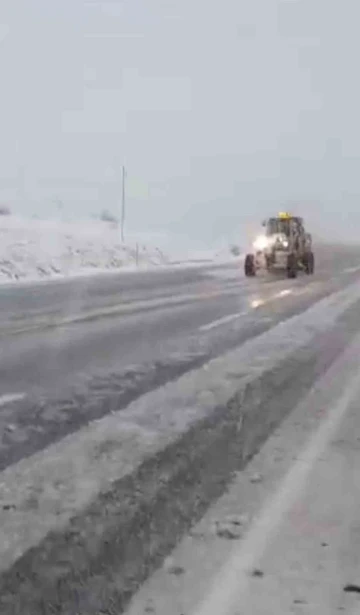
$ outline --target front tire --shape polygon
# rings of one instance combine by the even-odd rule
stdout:
[[[244,268],[245,276],[248,277],[254,277],[256,274],[255,260],[254,255],[250,254],[247,254],[245,259]]]
[[[291,279],[295,279],[297,277],[298,269],[297,264],[297,260],[294,254],[290,254],[288,257],[287,262],[287,277]]]
[[[315,266],[315,261],[314,254],[313,252],[309,252],[306,257],[305,266],[305,270],[308,275],[310,275],[314,274]]]

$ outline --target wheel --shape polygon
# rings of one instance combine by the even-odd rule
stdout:
[[[298,270],[297,261],[297,260],[294,254],[289,254],[287,261],[287,277],[293,279],[297,277]]]
[[[305,263],[305,270],[308,275],[310,275],[314,274],[315,262],[314,256],[313,252],[309,252],[306,256]]]
[[[256,274],[255,260],[254,255],[250,254],[247,254],[245,260],[244,266],[245,276],[248,277],[254,277]]]

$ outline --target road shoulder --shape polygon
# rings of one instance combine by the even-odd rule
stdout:
[[[227,492],[207,513],[166,560],[164,566],[151,577],[134,598],[126,615],[140,615],[144,613],[185,615],[235,615],[244,609],[253,615],[300,613],[327,615],[341,611],[351,613],[360,607],[357,594],[343,590],[359,583],[360,572],[359,559],[360,526],[358,515],[360,504],[359,476],[360,462],[359,413],[359,371],[360,337],[357,337],[267,442],[261,451],[244,470],[237,475]]]

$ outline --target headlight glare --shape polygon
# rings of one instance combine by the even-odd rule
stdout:
[[[260,236],[256,238],[253,244],[254,249],[260,251],[264,250],[269,244],[268,238],[264,236]]]

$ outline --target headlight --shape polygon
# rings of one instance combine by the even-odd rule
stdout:
[[[277,243],[282,245],[282,247],[287,248],[288,248],[289,244],[289,241],[286,235],[284,234],[285,235],[280,235],[277,240]]]
[[[254,249],[260,251],[264,250],[269,244],[268,238],[264,236],[260,236],[258,237],[257,237],[253,244]]]

